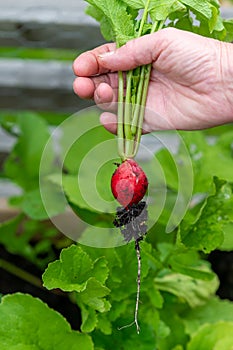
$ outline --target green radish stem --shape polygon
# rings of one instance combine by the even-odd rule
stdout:
[[[140,67],[139,81],[135,90],[136,97],[134,100],[132,94],[133,79],[135,70],[131,70],[126,73],[126,94],[124,98],[124,81],[123,72],[119,72],[118,109],[118,150],[120,157],[124,160],[130,158],[134,158],[138,150],[142,132],[142,128],[149,84],[152,65],[151,64]],[[144,26],[148,19],[150,0],[147,1],[140,24],[137,36],[138,38],[142,35]],[[151,34],[163,27],[164,21],[156,22],[152,25]]]
[[[134,111],[132,123],[131,130],[133,136],[135,136],[137,132],[138,126],[138,121],[140,113],[141,108],[142,94],[143,96],[144,82],[145,76],[146,66],[142,66],[141,69],[140,79],[139,83],[137,96],[135,109]]]
[[[118,97],[118,102],[121,106],[118,106],[118,152],[121,158],[124,159],[133,157],[135,153],[134,149],[135,147],[135,143],[133,139],[133,134],[131,130],[131,121],[132,123],[131,117],[132,111],[131,102],[132,104],[131,97],[131,90],[132,84],[133,70],[127,72],[127,80],[126,97],[124,100],[124,84],[123,73],[119,72],[118,78],[119,82]],[[146,23],[148,16],[148,12],[150,1],[151,0],[147,0],[147,2],[144,10],[137,37],[139,37],[142,35],[144,24]],[[123,105],[125,101],[125,110]]]
[[[138,126],[140,126],[140,122],[138,125],[138,120],[142,119],[138,117],[142,112],[140,112],[142,106],[144,101],[146,103],[145,99],[145,95],[147,96],[148,89],[151,70],[151,65],[146,65],[141,67],[140,79],[138,89],[136,104],[135,112],[133,117],[131,131],[134,136],[138,130]],[[161,29],[164,23],[160,23],[157,29],[158,22],[155,22],[152,27],[151,32],[151,34],[155,32],[157,30]],[[144,107],[143,109],[143,113],[144,115]]]
[[[131,124],[131,132],[134,137],[134,149],[132,154],[131,152],[131,157],[135,156],[138,150],[142,133],[142,128],[144,117],[146,103],[150,79],[151,72],[152,68],[152,63],[141,67],[140,79],[138,87],[136,103],[136,108],[135,106],[133,118]],[[160,21],[162,22],[155,22],[153,26],[152,25],[151,33],[154,33],[155,31],[159,30],[163,27],[164,23],[164,21]]]
[[[139,78],[144,80],[142,96],[141,97],[141,102],[139,108],[140,109],[139,113],[139,117],[137,116],[138,120],[132,122],[133,126],[137,126],[136,136],[135,141],[135,149],[134,151],[136,156],[140,142],[144,117],[146,103],[150,79],[151,72],[152,68],[152,64],[148,64],[150,65],[144,66],[142,67],[143,73],[141,77]],[[160,21],[159,23],[155,22],[151,30],[151,34],[161,29],[162,29],[163,25],[164,25],[164,21]]]
[[[124,144],[124,137],[125,139],[124,130],[124,126],[123,128],[124,122],[124,83],[123,72],[119,71],[118,74],[118,120],[117,135],[118,133],[118,151],[119,155],[123,160],[124,158],[125,153]]]

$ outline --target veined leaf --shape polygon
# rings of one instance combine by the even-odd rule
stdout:
[[[111,24],[111,28],[109,28],[114,34],[114,40],[118,44],[116,45],[121,46],[134,37],[134,25],[133,21],[131,17],[127,11],[127,7],[124,2],[120,0],[116,1],[102,0],[85,0],[90,4],[99,10],[103,13],[107,20]],[[104,20],[102,16],[101,21]]]
[[[181,0],[181,2],[189,7],[192,11],[196,12],[205,17],[208,19],[211,19],[212,17],[212,11],[210,2],[207,0],[201,0],[203,1],[197,0]]]
[[[194,309],[189,310],[184,316],[184,320],[186,331],[188,334],[192,335],[198,328],[206,323],[213,324],[220,321],[226,321],[233,322],[233,303],[228,300],[222,300],[216,297],[210,299],[207,303]]]
[[[173,271],[192,277],[196,279],[200,279],[208,281],[213,279],[215,276],[214,274],[207,265],[204,261],[200,260],[197,253],[196,252],[191,250],[191,251],[185,253],[177,254],[172,255],[170,259],[169,258],[169,263],[171,264]]]
[[[96,21],[100,22],[102,19],[104,15],[104,14],[100,9],[95,7],[96,6],[90,5],[88,5],[85,12],[87,13],[85,14],[87,14],[95,19],[96,19]]]
[[[177,10],[175,7],[173,7],[177,1],[175,0],[158,0],[156,1],[152,1],[150,6],[149,9],[150,15],[153,21],[159,21],[166,20],[166,19],[169,15],[171,12],[171,8],[173,12]]]
[[[193,337],[188,345],[187,350],[214,350],[212,349],[232,350],[233,338],[233,322],[219,322],[214,324],[206,324],[194,333]]]
[[[98,259],[94,263],[87,253],[81,249],[83,248],[73,245],[68,248],[62,250],[60,257],[60,260],[51,263],[43,275],[44,284],[48,289],[59,288],[65,291],[74,291],[81,292],[87,289],[89,279],[94,278],[102,285],[107,278],[108,274],[108,269],[106,263],[103,258]]]
[[[181,1],[177,0],[175,0],[173,3],[172,7],[171,8],[170,13],[176,12],[180,12],[181,14],[187,11],[187,9],[185,5],[184,4],[183,5]]]
[[[109,319],[107,314],[105,313],[101,313],[103,314],[99,314],[98,321],[98,329],[100,329],[103,334],[110,335],[112,332],[112,325]]]
[[[113,29],[112,28],[111,24],[108,19],[101,10],[91,5],[89,5],[86,10],[86,13],[92,17],[98,22],[100,22],[100,26],[101,32],[106,41],[114,41],[115,38]]]
[[[208,23],[209,24],[209,28],[210,32],[211,33],[218,28],[220,29],[219,24],[220,26],[220,22],[218,21],[219,15],[219,9],[215,6],[211,5],[212,15],[212,16]],[[217,24],[218,22],[218,26],[217,28]]]
[[[199,216],[194,223],[185,222],[185,217],[180,226],[180,236],[182,241],[186,247],[202,250],[208,253],[220,246],[223,242],[224,237],[223,230],[224,225],[233,219],[233,213],[232,209],[233,205],[233,197],[231,185],[224,181],[215,178],[214,181],[215,189],[215,193],[208,197],[200,211]]]
[[[17,293],[17,294],[4,296],[0,305],[0,340],[1,350],[36,350],[40,349],[47,350],[56,349],[61,350],[68,349],[73,350],[77,349],[94,350],[93,344],[89,336],[76,331],[72,331],[70,326],[66,320],[58,313],[51,309],[44,303],[38,299],[26,294]]]
[[[137,10],[141,9],[145,9],[144,8],[147,2],[147,0],[123,0],[125,3],[127,5],[133,8],[133,9],[137,9]]]
[[[110,291],[107,287],[100,283],[96,278],[92,277],[93,278],[89,278],[86,284],[86,288],[83,291],[83,292],[76,296],[79,304],[79,300],[83,303],[96,310],[102,313],[102,312],[106,312],[110,310],[111,306],[110,302],[105,299],[104,297],[108,295]]]
[[[229,42],[232,42],[233,38],[233,19],[225,19],[227,20],[223,20],[223,24],[226,30],[226,38],[225,40]]]
[[[195,306],[203,305],[209,297],[215,293],[218,287],[218,283],[217,279],[213,279],[209,281],[198,280],[182,274],[176,273],[170,273],[160,277],[156,277],[154,280],[156,286],[159,290],[168,292],[175,295],[182,300],[182,299],[186,302],[192,307],[197,307]]]
[[[84,306],[84,304],[79,303],[79,306],[81,310],[82,319],[82,323],[81,328],[82,332],[86,333],[90,333],[91,332],[96,328],[98,320],[97,321],[97,317],[96,310],[93,309],[89,307]]]
[[[96,325],[96,318],[93,312],[89,315],[88,308],[101,312],[105,312],[109,310],[111,306],[109,302],[104,297],[108,295],[111,291],[104,285],[109,272],[106,259],[103,257],[93,261],[89,255],[80,247],[73,245],[70,247],[62,250],[60,257],[60,259],[50,264],[49,265],[43,276],[44,285],[49,289],[58,288],[65,291],[70,292],[74,291],[77,292],[77,302],[81,309],[84,317],[82,326],[86,329],[93,330]]]

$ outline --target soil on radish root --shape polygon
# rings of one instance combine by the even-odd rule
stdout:
[[[132,205],[127,208],[122,207],[118,207],[117,210],[114,222],[113,221],[114,226],[119,228],[126,242],[130,242],[133,238],[136,241],[142,240],[144,235],[146,235],[147,231],[147,221],[148,217],[147,206],[146,202],[142,201]]]

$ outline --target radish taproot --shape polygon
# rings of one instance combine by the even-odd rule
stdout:
[[[112,176],[111,183],[111,187],[113,195],[121,205],[125,208],[129,207],[140,202],[140,201],[144,196],[147,190],[148,186],[148,181],[146,175],[142,169],[137,162],[131,159],[123,161],[122,165],[119,165]]]

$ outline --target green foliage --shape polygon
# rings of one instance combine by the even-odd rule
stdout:
[[[195,333],[187,347],[188,350],[194,350],[198,349],[203,350],[210,350],[214,348],[218,349],[231,350],[233,341],[233,322],[221,322],[209,325],[207,324],[205,325]]]
[[[48,288],[59,288],[65,291],[76,292],[76,300],[81,309],[83,322],[81,328],[85,332],[92,332],[96,329],[93,335],[94,342],[98,344],[101,341],[108,343],[108,335],[116,336],[116,329],[125,324],[130,323],[133,313],[135,290],[135,278],[136,272],[135,253],[131,244],[123,247],[114,249],[96,249],[83,246],[72,246],[62,252],[59,260],[50,264],[43,276],[44,285]],[[181,248],[177,251],[175,247],[169,244],[161,244],[157,252],[148,244],[144,242],[142,246],[142,290],[141,299],[143,303],[140,308],[142,344],[151,350],[156,338],[159,345],[159,338],[164,340],[169,332],[165,331],[166,327],[162,320],[165,309],[163,309],[164,299],[162,291],[174,296],[174,303],[183,304],[187,310],[205,304],[214,294],[218,286],[218,282],[206,263],[196,255]],[[125,329],[119,339],[119,333],[117,343],[122,340],[123,349],[133,348],[135,340],[133,332]],[[177,256],[186,261],[182,273],[173,273],[171,267]],[[157,311],[161,309],[161,316]],[[190,277],[193,273],[196,278]],[[199,270],[196,269],[199,264]]]
[[[233,304],[226,300],[221,300],[216,297],[211,299],[203,305],[189,311],[185,318],[185,325],[186,331],[190,334],[194,334],[196,330],[202,326],[207,323],[211,324],[222,321],[233,322]]]
[[[130,14],[127,11],[126,5],[122,1],[94,0],[86,0],[92,7],[88,13],[90,14],[101,23],[101,27],[103,36],[108,40],[112,40],[116,42],[118,46],[121,46],[134,37],[134,28],[133,21]]]
[[[189,307],[194,307],[198,306],[203,303],[214,294],[218,286],[216,278],[209,282],[193,278],[186,275],[181,274],[177,273],[171,273],[164,276],[155,278],[155,283],[158,289],[164,291],[168,292],[175,295],[186,302],[191,306]]]
[[[70,326],[64,318],[58,313],[54,311],[41,301],[29,295],[17,293],[16,294],[3,297],[0,306],[0,345],[2,350],[6,350],[10,349],[15,350],[32,350],[42,349],[47,350],[58,349],[63,350],[68,347],[68,348],[73,350],[78,348],[88,350],[93,350],[94,348],[91,339],[86,335],[71,330]]]
[[[19,186],[26,190],[30,190],[38,187],[38,183],[39,169],[41,157],[44,147],[49,137],[48,127],[44,121],[36,116],[32,113],[18,115],[17,122],[17,130],[15,131],[18,136],[17,141],[8,159],[5,164],[5,176],[16,181]],[[48,161],[48,170],[52,165]],[[17,173],[17,178],[14,177]]]
[[[96,348],[107,349],[112,342],[123,349],[134,349],[137,342],[139,348],[151,350],[155,348],[161,350],[184,349],[188,346],[192,349],[205,334],[205,327],[212,323],[218,332],[219,323],[232,323],[232,303],[216,299],[215,294],[218,287],[218,281],[205,258],[199,251],[209,252],[215,248],[230,249],[232,240],[232,176],[230,169],[232,160],[231,143],[231,126],[227,130],[217,129],[205,132],[181,133],[187,150],[180,146],[177,153],[173,155],[167,150],[162,150],[156,154],[156,160],[148,161],[145,166],[151,178],[156,177],[157,181],[152,187],[151,200],[155,202],[155,208],[161,186],[165,186],[169,189],[165,206],[155,225],[151,227],[148,237],[148,243],[141,242],[142,266],[142,274],[139,319],[141,331],[139,338],[133,328],[117,329],[132,322],[134,314],[137,270],[136,258],[133,243],[117,248],[100,249],[77,245],[61,250],[60,259],[50,263],[43,276],[44,285],[49,289],[60,289],[70,294],[72,299],[80,307],[82,319],[81,330],[82,334],[89,333]],[[87,128],[92,130],[83,134],[67,154],[65,160],[66,172],[63,176],[63,186],[70,203],[85,220],[89,221],[93,224],[83,232],[85,237],[93,236],[93,241],[103,246],[107,237],[101,238],[100,229],[112,223],[112,216],[102,208],[102,212],[91,211],[75,188],[75,175],[78,171],[86,186],[84,191],[88,192],[88,184],[94,181],[87,168],[98,168],[97,162],[106,156],[104,150],[98,143],[107,143],[106,153],[108,160],[115,148],[115,141],[105,132],[98,128],[90,128],[91,124],[86,116]],[[30,190],[25,187],[23,197],[11,199],[11,203],[17,205],[21,212],[17,217],[0,225],[0,241],[10,253],[21,255],[42,268],[54,258],[52,243],[56,238],[57,232],[41,220],[43,216],[37,188]],[[187,212],[179,226],[170,234],[166,234],[166,224],[172,211],[179,188],[179,177],[186,178],[182,168],[190,157],[194,176],[194,194]],[[108,162],[97,172],[106,180],[97,182],[98,191],[105,200],[111,201],[109,189],[105,189],[109,171],[112,172],[112,162]],[[48,167],[49,175],[45,174],[52,186],[53,191],[61,186],[56,167]],[[72,134],[69,127],[61,141],[62,151],[66,149],[68,140]],[[88,167],[83,169],[82,159],[95,150],[87,160]],[[22,322],[27,322],[27,317],[34,317],[30,310],[27,316],[21,312]],[[211,149],[218,158],[217,165],[211,156]],[[224,346],[228,344],[228,338],[224,337]],[[220,180],[216,175],[223,177],[227,180]],[[45,260],[39,256],[46,253]],[[166,176],[161,176],[160,167]],[[42,150],[38,147],[38,158]],[[22,299],[17,299],[17,303],[23,303]],[[116,229],[116,237],[121,236]],[[46,126],[43,131],[48,135]],[[17,154],[24,159],[25,155]],[[22,141],[21,132],[18,137]],[[62,206],[58,211],[63,212]],[[218,344],[219,339],[213,340]]]
[[[20,255],[27,259],[39,267],[43,269],[45,268],[47,264],[55,258],[55,255],[52,246],[53,239],[57,236],[57,230],[53,227],[47,222],[42,222],[31,220],[27,220],[25,216],[20,214],[15,217],[11,219],[0,224],[0,243],[4,246],[7,251],[13,254]]]
[[[224,239],[223,228],[228,222],[233,220],[232,205],[233,205],[232,186],[230,184],[215,178],[214,181],[215,188],[214,193],[209,196],[205,201],[193,223],[190,224],[190,217],[187,224],[185,217],[180,227],[180,233],[181,241],[188,247],[204,251],[208,253],[220,246],[223,242]]]
[[[144,9],[148,5],[148,12],[153,22],[170,20],[168,25],[200,34],[206,36],[227,41],[231,41],[233,31],[232,20],[225,20],[220,17],[220,5],[218,1],[202,0],[204,1],[192,0],[132,0],[111,1],[107,4],[102,0],[86,0],[90,5],[86,12],[93,17],[99,22],[102,33],[106,40],[111,41],[116,41],[119,46],[123,45],[127,41],[132,38],[135,34],[132,21],[137,17],[138,11]],[[113,18],[112,13],[117,15]],[[122,15],[124,20],[119,17]]]

